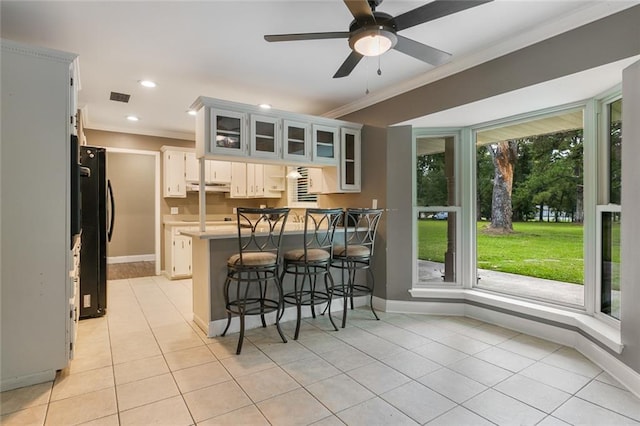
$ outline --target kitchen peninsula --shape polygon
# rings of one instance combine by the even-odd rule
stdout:
[[[185,231],[181,234],[192,237],[192,263],[193,321],[210,337],[220,335],[226,325],[227,319],[225,308],[223,288],[227,271],[227,260],[232,254],[239,252],[237,226],[234,221],[232,225],[216,225],[208,227],[205,231]],[[288,222],[285,227],[282,243],[282,252],[303,246],[303,230],[304,224],[299,222]],[[255,328],[261,325],[259,317],[247,317],[246,329]],[[344,239],[345,228],[337,228],[334,240],[339,242]],[[296,318],[295,308],[291,307],[289,312],[285,311],[283,321]],[[283,285],[285,294],[292,285],[292,276],[286,276]],[[239,331],[239,323],[233,319],[229,332]],[[341,301],[337,300],[332,305],[332,311],[340,310],[342,306]],[[275,320],[275,313],[266,315],[268,324],[273,324]],[[333,271],[334,280],[340,280],[339,271]],[[303,309],[303,317],[312,315],[308,309]]]

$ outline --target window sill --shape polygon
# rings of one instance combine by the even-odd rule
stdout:
[[[619,329],[586,313],[562,309],[488,293],[476,290],[462,289],[414,288],[409,291],[413,298],[428,298],[435,302],[441,298],[443,302],[454,300],[469,302],[479,306],[502,311],[507,314],[511,311],[529,319],[560,327],[571,330],[572,329],[600,343],[618,354],[622,352],[623,346]]]

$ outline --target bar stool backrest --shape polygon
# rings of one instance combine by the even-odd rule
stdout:
[[[319,249],[327,251],[331,256],[333,249],[333,243],[336,227],[342,219],[343,211],[341,208],[327,209],[310,208],[306,210],[305,214],[304,231],[304,258],[307,259],[307,251],[313,249]]]
[[[238,238],[240,259],[239,264],[243,265],[243,254],[252,253],[269,252],[275,254],[277,260],[279,258],[282,236],[286,223],[290,209],[288,208],[257,208],[237,207]]]
[[[349,253],[348,246],[361,246],[369,248],[369,256],[373,256],[375,239],[378,225],[383,213],[383,209],[362,209],[348,208],[344,214],[344,226],[350,230],[350,232],[345,232],[345,252]]]

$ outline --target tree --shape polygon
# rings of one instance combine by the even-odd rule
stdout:
[[[442,206],[447,205],[448,201],[447,196],[447,179],[445,175],[445,153],[436,153],[434,154],[422,155],[417,157],[417,204],[420,206]]]
[[[494,173],[492,203],[491,223],[489,229],[495,231],[508,233],[513,231],[512,218],[512,194],[514,171],[517,159],[518,149],[517,141],[510,140],[488,145],[487,148],[491,156],[494,166]]]

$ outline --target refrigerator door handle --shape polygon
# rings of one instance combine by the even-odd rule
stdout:
[[[111,205],[110,214],[110,220],[108,232],[108,239],[109,243],[111,241],[114,227],[115,211],[115,202],[114,200],[112,187],[110,181],[108,179],[107,183],[109,199],[110,199],[110,207]]]

